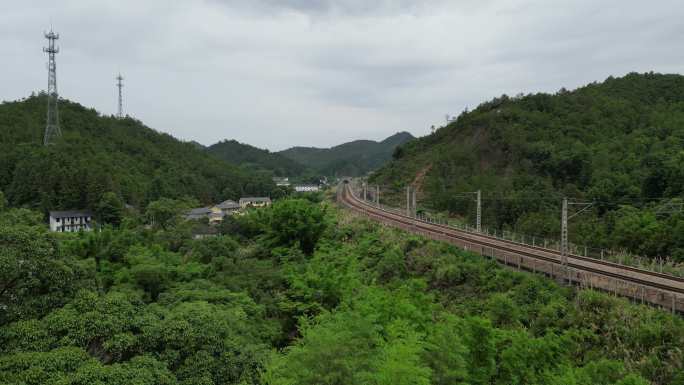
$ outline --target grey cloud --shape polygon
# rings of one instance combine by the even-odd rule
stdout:
[[[445,113],[454,114],[503,93],[553,91],[635,71],[681,71],[684,8],[675,0],[646,3],[634,0],[558,0],[553,2],[537,0],[415,0],[324,0],[190,0],[182,2],[121,0],[116,2],[30,0],[0,3],[0,44],[3,48],[0,100],[18,99],[46,86],[42,32],[52,21],[62,36],[58,65],[60,94],[109,114],[116,109],[113,75],[121,69],[125,77],[125,110],[156,129],[207,144],[227,137],[277,150],[294,145],[328,146],[356,138],[380,139],[402,129],[424,135],[431,124],[441,124]]]
[[[436,4],[438,1],[394,0],[293,0],[213,0],[225,5],[245,9],[256,9],[263,12],[292,11],[298,12],[310,15],[347,15],[351,16],[372,15],[383,15],[401,13],[414,13],[422,11],[432,5]]]

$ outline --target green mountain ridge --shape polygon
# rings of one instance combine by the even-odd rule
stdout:
[[[481,189],[484,195],[483,222],[487,227],[513,230],[532,235],[557,237],[560,229],[560,203],[563,196],[595,203],[593,210],[571,221],[571,240],[595,246],[630,250],[641,255],[671,256],[684,261],[684,216],[680,211],[661,216],[658,211],[671,199],[681,199],[684,190],[684,76],[632,73],[620,78],[609,78],[601,83],[593,83],[570,92],[564,89],[553,95],[541,93],[512,98],[505,95],[482,104],[473,111],[462,113],[456,121],[427,136],[407,143],[397,149],[394,159],[376,172],[369,181],[384,185],[386,200],[401,205],[405,186],[412,182],[420,187],[419,199],[424,207],[446,212],[472,222],[475,212],[472,196],[464,193]]]
[[[304,164],[325,175],[338,176],[356,176],[363,175],[370,171],[378,168],[390,159],[396,147],[400,145],[415,139],[409,132],[399,132],[379,142],[368,140],[357,140],[329,148],[303,147],[293,147],[278,153],[299,163]]]
[[[306,170],[305,166],[278,153],[275,153],[233,140],[224,140],[205,148],[207,152],[220,159],[235,165],[246,165],[255,168],[263,169],[272,171],[277,176],[289,176],[300,175]]]
[[[275,188],[268,173],[246,171],[216,159],[192,143],[180,141],[170,135],[158,132],[131,118],[121,119],[100,115],[97,111],[67,100],[60,100],[59,109],[63,138],[57,143],[48,147],[41,145],[45,121],[46,101],[44,95],[35,95],[24,100],[0,103],[0,191],[4,192],[11,205],[35,208],[43,210],[85,208],[93,208],[107,191],[115,192],[124,202],[139,206],[162,197],[174,198],[191,197],[206,203],[248,195],[269,195]]]

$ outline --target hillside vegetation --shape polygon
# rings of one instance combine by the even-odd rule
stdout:
[[[242,195],[269,195],[274,188],[269,173],[244,170],[211,157],[194,144],[181,142],[169,135],[158,132],[131,118],[119,119],[100,115],[96,111],[65,100],[60,101],[59,110],[63,139],[56,144],[46,147],[42,143],[46,111],[45,96],[33,96],[25,100],[0,104],[0,190],[4,192],[11,205],[38,208],[42,210],[57,209],[92,208],[97,205],[105,192],[113,192],[123,201],[140,207],[161,197],[193,197],[203,202],[214,202],[227,198],[235,199]]]
[[[235,140],[225,140],[214,144],[206,148],[208,152],[218,158],[235,165],[243,165],[255,169],[259,169],[271,171],[277,176],[285,177],[302,175],[306,169],[305,166],[278,153],[273,153],[267,150],[258,148],[247,144],[240,143]]]
[[[684,188],[684,77],[678,75],[632,74],[620,78],[608,78],[605,82],[591,84],[573,91],[562,90],[555,94],[535,94],[513,97],[503,96],[482,104],[474,110],[462,113],[456,121],[430,135],[403,145],[395,152],[393,160],[373,175],[370,182],[385,185],[387,198],[400,203],[403,189],[409,183],[419,183],[421,205],[473,220],[475,211],[471,191],[483,190],[483,224],[492,228],[511,229],[531,235],[557,237],[560,229],[560,205],[563,196],[595,203],[593,209],[571,221],[571,240],[597,247],[626,248],[635,253],[653,256],[670,256],[684,261],[684,215],[679,209]]]
[[[359,140],[346,143],[330,148],[294,147],[278,153],[308,167],[323,175],[332,176],[359,176],[378,168],[388,161],[396,147],[414,139],[410,133],[400,132],[379,142],[367,140]]]
[[[225,220],[220,236],[196,240],[191,238],[191,223],[178,219],[182,211],[169,212],[164,221],[149,222],[155,213],[125,218],[120,227],[85,234],[48,233],[35,212],[4,208],[0,195],[0,377],[0,384],[117,385],[265,384],[426,385],[510,385],[659,385],[684,383],[684,321],[667,313],[587,290],[575,292],[542,277],[505,269],[492,261],[447,245],[349,217],[327,205],[303,200],[278,200],[272,207]]]

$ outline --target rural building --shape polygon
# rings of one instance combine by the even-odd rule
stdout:
[[[210,223],[214,223],[221,222],[222,221],[224,216],[225,216],[224,212],[217,206],[213,206],[208,209],[210,210],[209,217],[209,221]]]
[[[273,177],[273,181],[276,185],[277,186],[290,186],[289,178],[287,177]]]
[[[234,213],[238,212],[241,208],[240,204],[234,201],[230,200],[226,200],[226,201],[219,203],[219,204],[215,206],[222,211],[224,215],[231,215]]]
[[[205,224],[199,224],[192,228],[192,235],[193,239],[201,239],[213,237],[219,235],[219,231],[213,226]]]
[[[186,215],[186,219],[191,220],[196,220],[204,218],[208,218],[211,213],[211,211],[209,207],[204,207],[200,208],[195,208],[190,210]]]
[[[227,200],[218,204],[211,206],[196,208],[192,209],[186,213],[185,218],[187,220],[200,220],[206,218],[210,224],[222,222],[225,216],[235,214],[248,207],[263,207],[271,204],[270,198],[258,197],[251,197],[249,198],[241,198],[239,203],[231,200]]]
[[[212,223],[221,222],[225,214],[223,213],[221,209],[216,206],[207,207],[197,208],[191,209],[186,215],[186,219],[191,220],[197,220],[207,218],[211,224]]]
[[[248,197],[246,198],[240,198],[239,203],[240,207],[243,209],[251,207],[263,207],[271,205],[271,199],[267,197]]]
[[[71,210],[69,211],[50,211],[49,216],[49,220],[50,230],[54,232],[68,232],[91,231],[92,229],[91,223],[93,215],[90,211],[84,210]]]
[[[318,185],[309,184],[307,185],[296,185],[294,186],[295,192],[316,192],[320,190],[320,186]]]

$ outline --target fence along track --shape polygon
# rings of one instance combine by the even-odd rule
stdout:
[[[341,184],[338,188],[338,200],[347,207],[376,221],[433,239],[447,242],[496,260],[508,266],[543,274],[556,279],[565,280],[584,288],[591,288],[630,298],[635,301],[661,307],[673,312],[684,312],[684,279],[677,277],[577,255],[568,255],[567,269],[561,265],[560,255],[557,251],[508,241],[482,234],[469,232],[423,221],[394,212],[379,208],[361,200],[354,195],[348,184]]]

